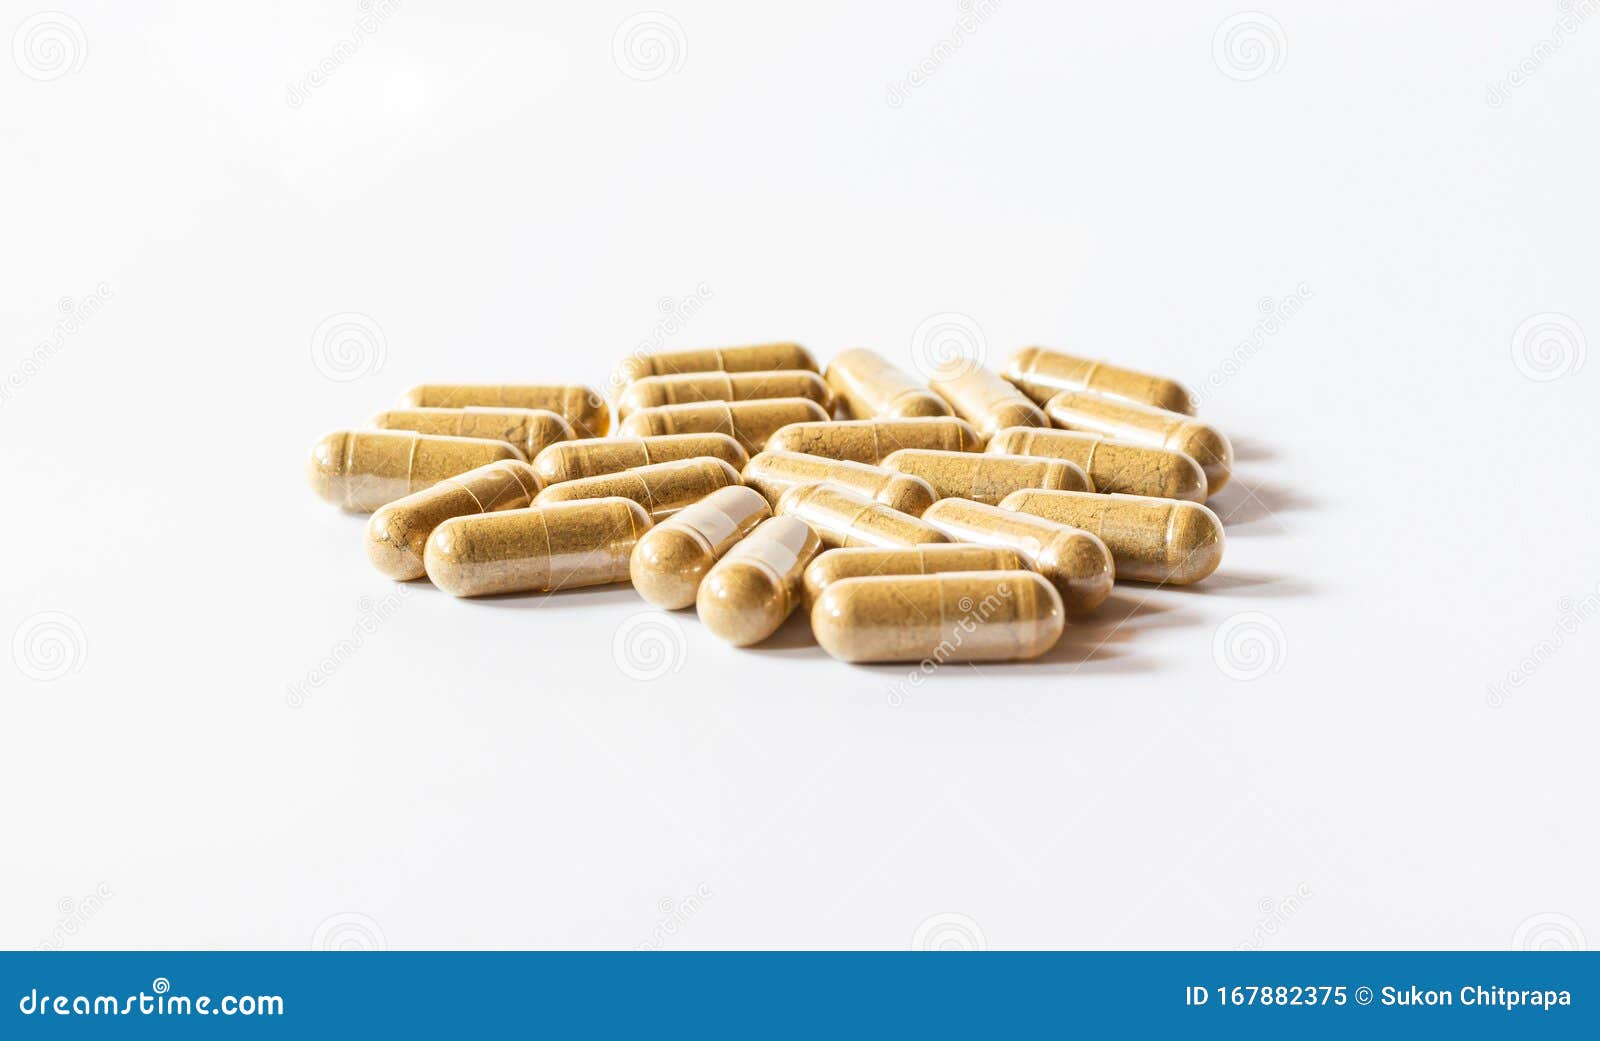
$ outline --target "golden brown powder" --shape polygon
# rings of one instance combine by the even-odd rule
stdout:
[[[324,500],[351,512],[370,512],[390,502],[475,468],[503,460],[523,461],[522,452],[503,441],[429,435],[406,431],[345,430],[327,434],[313,446],[307,472],[312,489]]]
[[[1086,491],[1092,488],[1086,472],[1075,464],[1061,460],[1002,455],[989,453],[981,454],[914,449],[904,449],[891,454],[883,463],[883,467],[925,480],[940,498],[958,497],[995,505],[1013,491],[1030,488]]]
[[[950,409],[938,395],[873,351],[858,348],[841,352],[827,366],[826,379],[846,417],[852,419],[905,418],[950,416]]]
[[[449,518],[527,507],[543,485],[529,464],[517,461],[501,461],[482,466],[385,505],[372,514],[368,524],[366,546],[368,558],[380,572],[401,582],[422,577],[425,571],[423,555],[427,539],[438,525]]]
[[[712,566],[772,513],[767,500],[756,490],[736,485],[719,489],[654,527],[641,538],[633,551],[629,570],[634,587],[646,601],[671,611],[693,605],[700,584]]]
[[[1215,514],[1201,503],[1113,494],[1025,491],[1008,496],[1001,504],[1001,509],[1019,511],[1092,532],[1103,540],[1115,559],[1118,578],[1182,585],[1195,583],[1214,572],[1220,563],[1225,541],[1222,524]]]
[[[556,412],[569,422],[580,437],[602,437],[610,430],[611,414],[605,399],[591,388],[579,385],[515,384],[424,384],[413,387],[403,394],[397,406],[402,409],[439,407],[458,408],[469,406],[541,409]]]
[[[951,662],[996,661],[1034,658],[1050,650],[1063,632],[1064,616],[1061,601],[1054,587],[1040,575],[1027,571],[980,571],[913,576],[848,578],[827,586],[810,611],[813,630],[822,648],[835,658],[851,662],[923,661],[936,665]]]
[[[652,526],[648,515],[637,503],[620,497],[567,502],[445,520],[434,530],[425,547],[424,560],[428,577],[440,590],[462,597],[518,592],[550,591],[627,581],[631,554],[636,542]]]
[[[1021,349],[1013,355],[1004,370],[1004,377],[1041,405],[1062,390],[1089,390],[1171,411],[1192,415],[1196,411],[1192,396],[1182,384],[1170,379],[1046,348],[1034,346]]]
[[[1209,494],[1214,495],[1229,481],[1233,458],[1231,444],[1220,432],[1206,424],[1182,414],[1086,391],[1064,391],[1052,397],[1046,404],[1046,412],[1056,425],[1071,430],[1080,430],[1110,438],[1180,452],[1196,460],[1206,473]]]
[[[623,436],[573,440],[552,445],[539,453],[532,463],[546,485],[664,462],[699,457],[719,458],[738,469],[749,461],[749,454],[729,435],[710,433],[706,434],[680,434],[649,437]]]
[[[759,490],[774,506],[784,493],[796,485],[829,482],[855,489],[893,509],[918,517],[938,496],[926,481],[870,464],[791,452],[775,451],[759,453],[751,459],[742,472],[745,483]]]
[[[1044,430],[1018,427],[1002,429],[989,443],[987,452],[1059,459],[1074,463],[1087,472],[1093,486],[1088,490],[1203,502],[1207,496],[1207,483],[1204,471],[1196,461],[1180,452],[1105,438],[1097,434],[1064,430]]]
[[[690,459],[649,465],[613,473],[568,481],[547,487],[536,496],[534,505],[585,499],[619,496],[633,500],[646,509],[653,521],[659,521],[721,488],[741,483],[738,472],[721,459],[698,457]]]
[[[574,438],[574,428],[560,414],[544,409],[469,407],[459,408],[430,408],[398,409],[381,412],[374,416],[369,425],[381,429],[406,430],[430,434],[506,441],[518,449],[530,461],[548,445]]]

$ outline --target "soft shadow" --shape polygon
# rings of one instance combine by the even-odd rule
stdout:
[[[1070,620],[1062,637],[1051,651],[1037,659],[1037,663],[1071,665],[1074,672],[1083,669],[1120,673],[1157,671],[1160,667],[1157,661],[1145,656],[1131,655],[1121,646],[1139,638],[1142,631],[1193,624],[1190,611],[1156,600],[1134,588],[1119,587],[1093,615]]]
[[[776,657],[825,656],[812,634],[809,614],[802,608],[796,610],[774,634],[758,644],[743,650],[769,654]],[[793,652],[815,652],[799,654]]]
[[[1266,480],[1244,479],[1237,476],[1207,503],[1231,533],[1260,523],[1287,531],[1283,516],[1315,505],[1315,501],[1292,488]]]
[[[1301,580],[1272,574],[1232,572],[1224,571],[1212,575],[1192,586],[1178,587],[1168,587],[1181,594],[1220,595],[1266,599],[1278,599],[1302,596],[1314,590],[1313,584]]]
[[[578,608],[611,606],[629,604],[644,608],[649,606],[627,582],[587,587],[549,592],[510,593],[487,596],[463,598],[464,603],[494,609],[534,609],[546,606],[553,608]]]
[[[1229,440],[1233,450],[1233,457],[1236,462],[1262,462],[1273,461],[1279,457],[1279,453],[1264,442],[1250,437],[1230,437]]]

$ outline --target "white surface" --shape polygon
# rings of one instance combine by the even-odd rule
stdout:
[[[381,941],[401,947],[878,947],[975,938],[999,947],[1499,947],[1600,937],[1595,816],[1600,554],[1594,532],[1597,362],[1576,368],[1578,337],[1600,335],[1593,115],[1600,97],[1600,12],[1538,60],[1560,11],[1547,4],[1274,4],[1265,74],[1214,58],[1214,33],[1238,8],[1166,2],[1106,10],[1005,0],[893,106],[887,89],[953,35],[955,5],[724,5],[672,1],[665,74],[648,80],[612,47],[630,5],[403,5],[293,108],[285,92],[351,33],[354,5],[72,4],[82,65],[42,80],[45,58],[0,66],[6,372],[52,335],[60,298],[110,295],[0,406],[7,557],[0,620],[8,634],[64,613],[65,658],[15,646],[0,704],[0,944],[23,947],[281,947]],[[798,339],[820,354],[869,345],[908,365],[918,324],[949,311],[977,323],[993,364],[1025,342],[1074,347],[1205,385],[1275,299],[1309,296],[1208,398],[1203,415],[1236,437],[1241,456],[1224,570],[1197,591],[1124,589],[1038,664],[944,668],[894,708],[887,692],[909,669],[833,663],[793,624],[767,649],[721,647],[686,613],[662,622],[627,587],[491,603],[459,603],[420,584],[403,596],[364,562],[360,523],[317,502],[302,482],[305,449],[325,429],[360,422],[419,380],[600,380],[628,349]],[[313,331],[347,311],[380,329],[385,351],[314,362]],[[1515,354],[1518,325],[1545,311],[1566,315],[1569,355]],[[1213,647],[1244,612],[1268,633],[1263,677]],[[666,675],[640,682],[639,639],[665,633]],[[699,294],[703,305],[667,332],[657,302]],[[1534,73],[1492,105],[1485,88],[1527,58]],[[1488,689],[1537,654],[1529,679],[1491,708]],[[296,708],[287,695],[333,655],[332,673]],[[8,33],[35,12],[7,3]]]

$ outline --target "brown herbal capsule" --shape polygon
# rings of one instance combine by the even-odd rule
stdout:
[[[931,486],[920,478],[898,473],[870,464],[788,452],[762,452],[751,458],[741,474],[745,483],[761,492],[774,505],[788,489],[798,485],[829,482],[852,488],[900,512],[918,516],[938,498]]]
[[[1089,390],[1171,411],[1192,415],[1195,411],[1194,401],[1188,390],[1177,381],[1046,348],[1034,346],[1023,348],[1014,354],[1004,370],[1004,376],[1041,406],[1062,390]]]
[[[730,373],[720,372],[688,373],[646,377],[629,384],[618,399],[617,412],[619,420],[624,420],[633,412],[648,408],[719,401],[727,402],[789,398],[805,398],[815,401],[826,411],[831,409],[833,401],[832,392],[819,374],[805,369]]]
[[[542,480],[547,485],[665,462],[698,457],[719,458],[738,469],[749,461],[749,454],[731,437],[721,433],[668,435],[649,437],[624,436],[584,439],[558,443],[541,451],[533,463]]]
[[[905,448],[918,448],[978,452],[982,450],[982,442],[969,424],[953,417],[919,418],[795,423],[777,431],[767,442],[766,450],[792,452],[867,463],[877,465],[892,452]]]
[[[826,367],[826,380],[849,419],[936,417],[950,416],[950,409],[938,395],[874,352],[858,348],[841,352]]]
[[[846,579],[830,585],[814,603],[811,614],[812,628],[821,647],[834,658],[849,662],[923,661],[933,663],[1030,659],[1045,653],[1057,642],[1064,628],[1062,602],[1054,587],[1040,575],[1027,571],[980,571],[897,577],[867,577]]]
[[[1214,428],[1184,415],[1087,391],[1065,391],[1051,397],[1045,411],[1056,425],[1067,429],[1084,431],[1123,441],[1181,452],[1200,464],[1206,475],[1209,494],[1214,495],[1229,481],[1233,457],[1231,445],[1226,437]]]
[[[767,501],[758,491],[740,486],[729,486],[714,492],[651,529],[641,537],[633,551],[629,570],[633,585],[643,598],[655,606],[675,610],[693,605],[700,584],[711,567],[736,544],[772,514]]]
[[[674,434],[715,432],[731,435],[750,453],[760,452],[774,431],[791,424],[827,420],[828,413],[814,401],[803,398],[783,398],[732,403],[715,402],[654,407],[633,412],[620,426],[623,433],[638,436],[656,436]]]
[[[652,526],[648,514],[635,502],[621,498],[605,498],[554,504],[444,520],[427,540],[424,556],[427,575],[440,590],[461,597],[517,592],[550,591],[627,581],[630,557],[638,538]]]
[[[547,487],[536,496],[534,505],[541,506],[556,502],[619,496],[638,502],[658,522],[720,488],[741,483],[737,470],[722,460],[708,457],[690,459],[649,465],[628,470],[569,481]]]
[[[932,381],[931,388],[951,406],[955,415],[971,424],[985,441],[1002,428],[1012,426],[1049,427],[1049,421],[1044,412],[1014,386],[994,373],[980,367],[950,378]]]
[[[792,517],[777,517],[764,521],[750,536],[737,543],[711,570],[697,591],[696,602],[699,619],[714,635],[736,646],[747,646],[764,640],[779,628],[799,603],[802,571],[820,549],[820,539],[808,525]]]
[[[1023,491],[1007,497],[1001,504],[1002,509],[1020,511],[1092,532],[1103,540],[1115,558],[1116,578],[1179,585],[1196,583],[1214,572],[1221,562],[1225,541],[1222,523],[1212,511],[1200,503],[1115,494]]]
[[[1059,460],[1004,455],[909,449],[894,452],[882,463],[885,468],[921,478],[929,484],[939,498],[954,497],[995,504],[1011,492],[1028,488],[1087,491],[1093,487],[1084,471],[1075,464]]]
[[[1205,471],[1190,457],[1180,452],[1109,439],[1096,434],[1073,431],[1015,427],[1001,430],[989,443],[988,452],[1058,459],[1074,463],[1087,472],[1096,492],[1117,493],[1203,502],[1208,495]]]
[[[407,431],[346,431],[327,434],[313,446],[307,474],[312,488],[323,500],[352,512],[370,512],[390,502],[486,464],[504,460],[522,461],[521,451],[502,441],[428,435]]]
[[[819,371],[815,360],[804,347],[793,343],[773,343],[758,345],[673,351],[651,354],[636,354],[624,359],[618,369],[616,378],[621,386],[651,376],[693,372],[742,372],[772,370],[800,370]]]
[[[952,543],[940,543],[897,549],[883,549],[868,547],[831,549],[818,556],[806,570],[803,577],[806,602],[811,603],[833,582],[848,578],[874,576],[915,575],[962,571],[1019,570],[1028,566],[1016,552],[1011,549]]]
[[[542,485],[537,475],[529,465],[515,460],[488,464],[389,503],[373,513],[368,524],[366,548],[368,558],[380,572],[403,582],[424,576],[424,554],[426,542],[433,530],[446,519],[527,507]]]
[[[819,483],[795,486],[781,496],[776,506],[777,514],[798,517],[816,530],[824,545],[830,548],[857,546],[871,546],[883,548],[908,547],[923,543],[946,542],[945,536],[920,519],[900,512],[873,500],[861,492],[837,484]]]
[[[370,422],[373,427],[381,429],[406,430],[429,434],[500,440],[514,445],[530,460],[551,443],[572,439],[575,430],[560,414],[544,409],[468,407],[459,408],[424,408],[393,410],[378,413]]]
[[[459,384],[423,384],[410,389],[399,399],[398,408],[457,408],[469,406],[542,409],[559,413],[583,437],[602,437],[610,430],[611,414],[605,399],[591,388],[579,385]]]
[[[925,515],[927,522],[954,540],[1013,549],[1057,587],[1069,615],[1087,614],[1101,605],[1111,592],[1114,577],[1113,556],[1101,539],[1087,531],[1028,514],[1004,510],[999,507],[957,498],[948,498],[934,504]]]

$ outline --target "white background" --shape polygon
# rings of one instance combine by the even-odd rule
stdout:
[[[35,6],[4,5],[13,54],[0,62],[3,546],[0,629],[13,638],[0,701],[0,944],[16,947],[883,947],[983,943],[990,947],[1499,948],[1600,942],[1595,812],[1600,581],[1595,470],[1600,321],[1594,115],[1600,107],[1600,12],[1535,3],[1277,3],[1252,16],[1229,4],[718,4],[673,0],[641,21],[627,4],[401,4],[361,31],[354,4],[126,4],[55,0],[39,52]],[[1231,525],[1223,570],[1192,591],[1129,587],[1039,663],[943,669],[892,705],[909,669],[833,663],[796,619],[767,648],[730,650],[685,613],[663,618],[625,587],[480,603],[386,582],[363,559],[362,522],[316,501],[303,482],[306,448],[326,429],[359,423],[415,381],[601,381],[628,350],[796,338],[819,355],[867,345],[910,367],[920,324],[963,315],[993,366],[1024,343],[1048,343],[1177,376],[1206,394],[1203,414],[1236,438],[1239,480],[1214,503]],[[317,335],[337,315],[355,315],[355,341]]]

